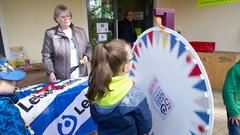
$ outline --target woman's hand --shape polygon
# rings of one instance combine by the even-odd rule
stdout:
[[[240,117],[238,116],[234,117],[229,117],[229,121],[233,124],[235,124],[235,122],[237,126],[240,126]]]
[[[55,74],[53,72],[49,74],[49,79],[51,83],[52,81],[52,83],[57,81]]]
[[[88,58],[89,57],[85,56],[80,60],[80,64],[84,64],[88,63]]]

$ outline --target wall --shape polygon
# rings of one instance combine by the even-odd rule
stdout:
[[[24,46],[28,56],[32,63],[37,63],[41,62],[41,52],[43,40],[44,33],[47,28],[57,25],[56,24],[53,19],[53,11],[57,4],[65,4],[71,9],[73,16],[73,23],[78,26],[83,27],[88,34],[87,20],[86,5],[86,0],[69,0],[71,1],[63,0],[0,0],[0,6],[2,7],[2,11],[0,15],[4,20],[3,24],[1,28],[3,27],[4,33],[6,33],[7,41],[3,44],[8,47],[19,46]]]
[[[87,14],[86,5],[86,0],[16,0],[0,0],[0,26],[2,31],[6,54],[9,55],[8,48],[14,46],[24,46],[27,52],[27,54],[32,63],[36,63],[41,62],[41,51],[44,33],[46,29],[57,24],[53,20],[53,10],[57,4],[64,3],[71,8],[73,15],[73,21],[75,25],[82,27],[88,32]],[[196,7],[196,1],[188,0],[189,1],[167,0],[155,0],[155,6],[165,8],[174,8],[176,11],[175,25],[176,30],[181,30],[182,34],[187,40],[210,41],[216,41],[216,50],[221,51],[227,51],[240,52],[240,15],[239,13],[240,3],[219,5],[208,7]]]
[[[175,16],[175,29],[180,30],[183,36],[189,41],[212,41],[216,42],[216,50],[221,51],[225,51],[240,52],[240,13],[239,15],[240,9],[240,2],[232,4],[226,4],[207,7],[196,7],[196,1],[194,0],[178,1],[180,0],[156,0],[154,6],[164,8],[174,8],[176,13]]]

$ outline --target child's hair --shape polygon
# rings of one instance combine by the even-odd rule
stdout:
[[[87,95],[86,95],[90,102],[94,103],[94,102],[98,101],[103,97],[105,93],[110,91],[108,87],[112,77],[118,75],[121,69],[121,66],[128,61],[128,53],[126,48],[131,46],[123,40],[115,39],[105,45],[100,44],[95,47],[92,53],[91,66],[91,72],[89,76],[89,87]]]

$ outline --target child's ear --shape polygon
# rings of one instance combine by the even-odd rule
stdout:
[[[124,63],[123,72],[128,72],[128,66],[129,65],[125,64]]]

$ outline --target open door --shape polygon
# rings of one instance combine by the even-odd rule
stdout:
[[[89,34],[89,38],[91,45],[95,46],[96,44],[101,43],[105,43],[115,38],[118,38],[118,22],[122,20],[123,20],[125,11],[128,10],[132,10],[134,13],[134,17],[135,15],[134,21],[135,29],[138,35],[142,32],[149,28],[153,26],[153,17],[152,13],[153,5],[153,0],[130,0],[132,1],[126,0],[87,0],[87,10],[88,18]]]
[[[1,32],[1,28],[0,31],[0,55],[4,56],[5,57],[6,57],[5,54],[4,46]]]

